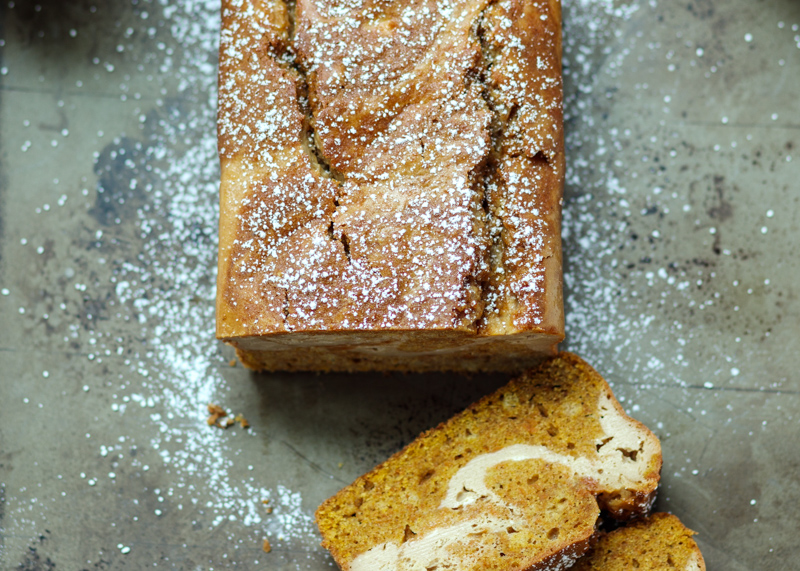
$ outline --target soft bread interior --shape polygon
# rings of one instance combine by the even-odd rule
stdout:
[[[502,569],[526,569],[545,561],[564,566],[587,550],[602,508],[623,519],[647,513],[658,483],[661,461],[660,445],[654,435],[624,412],[605,381],[577,356],[563,353],[517,379],[416,440],[405,449],[325,502],[316,513],[326,546],[343,569],[363,570],[370,569],[491,569],[493,557],[506,561]]]

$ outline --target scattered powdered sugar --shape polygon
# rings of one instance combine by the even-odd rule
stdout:
[[[219,1],[203,0],[171,3],[163,0],[150,4],[133,1],[133,10],[142,21],[142,29],[130,28],[125,37],[153,37],[153,52],[139,48],[132,65],[113,56],[92,62],[113,76],[131,68],[150,69],[155,65],[163,76],[153,81],[158,100],[133,110],[142,133],[121,134],[106,144],[103,130],[96,133],[102,151],[94,153],[94,171],[98,175],[97,198],[87,189],[69,189],[56,201],[59,207],[77,199],[102,227],[75,241],[88,245],[88,255],[80,249],[52,262],[63,265],[59,279],[69,286],[52,297],[30,298],[31,312],[20,306],[19,315],[30,316],[34,328],[54,327],[65,332],[63,340],[85,354],[94,373],[81,380],[80,394],[106,393],[112,424],[85,434],[85,441],[97,441],[93,452],[113,469],[102,472],[66,474],[92,488],[104,488],[137,473],[140,482],[152,473],[166,474],[168,485],[123,492],[140,520],[167,520],[185,514],[196,519],[196,528],[220,529],[235,550],[245,537],[232,521],[247,529],[248,543],[260,546],[259,536],[269,537],[275,549],[271,560],[307,566],[292,550],[313,555],[322,552],[311,512],[288,481],[265,487],[251,470],[243,476],[237,439],[264,438],[258,430],[220,430],[206,425],[207,403],[224,401],[231,391],[220,372],[220,347],[214,336],[214,317],[219,175],[216,133],[216,67],[219,30]],[[38,534],[51,506],[36,497],[15,509],[15,490],[2,489],[14,537]],[[119,554],[135,556],[145,547],[130,538],[116,545]],[[123,103],[142,96],[130,92],[128,73],[119,85]],[[29,294],[5,286],[2,295],[22,299]],[[36,244],[51,238],[46,226],[34,235]],[[109,366],[127,372],[109,379]],[[49,203],[35,209],[39,216],[51,211]],[[77,312],[82,315],[81,324],[66,321]],[[19,152],[26,152],[33,144],[26,140]],[[125,425],[136,422],[136,429],[126,433]],[[58,284],[49,283],[44,290],[58,290]],[[20,239],[20,247],[28,247],[28,238]],[[69,36],[81,38],[79,27]],[[221,550],[222,559],[235,555]],[[29,496],[26,486],[18,494]],[[49,370],[38,373],[47,379]]]
[[[724,378],[730,366],[707,371],[704,363],[691,360],[691,349],[705,334],[717,338],[713,343],[721,352],[710,358],[729,362],[741,353],[740,338],[694,326],[702,324],[706,313],[739,312],[739,280],[721,284],[720,275],[730,275],[733,261],[747,258],[745,243],[768,246],[755,237],[767,231],[758,221],[747,219],[739,235],[718,229],[734,216],[733,196],[739,201],[737,181],[726,178],[726,162],[763,152],[742,129],[715,129],[710,143],[708,133],[689,128],[695,119],[683,119],[693,108],[679,88],[679,73],[714,90],[715,75],[736,73],[719,58],[720,45],[698,46],[685,30],[675,29],[675,40],[650,41],[628,21],[663,18],[659,3],[653,2],[565,2],[564,50],[566,127],[568,162],[564,222],[567,345],[613,377],[618,373],[646,386],[656,383],[703,386],[697,375],[709,374]],[[680,173],[697,170],[698,161],[710,162],[723,174],[694,180]],[[769,335],[770,321],[746,323],[746,334],[752,338]],[[769,276],[747,277],[750,296],[756,288],[769,289]],[[701,249],[694,250],[681,236],[708,233]],[[650,117],[645,125],[639,117]]]
[[[148,444],[158,453],[173,482],[163,493],[173,496],[173,502],[196,502],[195,494],[204,497],[212,528],[234,521],[267,534],[276,545],[296,543],[309,547],[317,543],[310,513],[302,507],[300,494],[282,485],[265,489],[255,477],[232,478],[236,446],[229,432],[211,429],[206,424],[205,404],[224,400],[230,390],[218,370],[218,343],[214,337],[214,311],[218,185],[219,176],[216,134],[216,63],[219,27],[219,2],[203,0],[169,4],[162,0],[163,15],[173,39],[171,44],[179,47],[162,64],[176,77],[178,97],[199,98],[199,105],[166,105],[166,116],[147,120],[155,124],[146,149],[146,170],[155,191],[147,208],[139,211],[142,247],[135,262],[123,262],[112,278],[118,297],[118,307],[137,319],[148,348],[145,358],[133,365],[142,378],[131,397],[132,401],[159,411],[150,415],[155,432]],[[250,429],[246,437],[260,439],[263,435]],[[106,344],[100,339],[97,345],[101,350]],[[231,541],[237,532],[226,532]]]

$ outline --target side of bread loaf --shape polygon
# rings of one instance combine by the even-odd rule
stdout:
[[[404,449],[322,504],[315,515],[326,547],[343,570],[457,569],[462,570],[500,569],[511,570],[564,568],[588,549],[602,508],[620,520],[645,514],[652,504],[660,475],[661,457],[659,442],[649,430],[625,414],[606,383],[588,364],[570,353],[561,353],[416,439]]]
[[[676,516],[665,513],[656,513],[644,519],[636,521],[601,537],[589,554],[579,560],[571,571],[628,571],[635,569],[642,571],[705,571],[706,567],[701,553],[696,543],[692,538],[694,532],[685,527]]]
[[[560,207],[564,174],[560,54],[560,3],[556,0],[450,0],[434,3],[413,0],[343,4],[335,0],[222,0],[218,132],[221,167],[220,232],[216,336],[234,345],[246,366],[264,370],[487,370],[520,370],[553,353],[564,332],[561,281]]]

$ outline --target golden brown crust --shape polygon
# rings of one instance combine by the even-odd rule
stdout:
[[[548,354],[564,336],[561,285],[560,204],[564,176],[560,60],[560,7],[558,2],[529,0],[451,0],[445,5],[407,0],[385,4],[369,0],[356,8],[329,0],[299,0],[294,10],[281,0],[224,0],[220,60],[219,143],[222,171],[217,316],[217,336],[236,345],[240,353],[259,351],[244,358],[246,365],[263,369],[356,370],[391,368],[410,370],[503,368],[502,356],[510,346],[528,346],[508,361],[519,369]],[[469,351],[408,352],[409,366],[401,366],[401,356],[382,361],[380,349],[370,358],[354,361],[349,338],[361,331],[398,332],[397,339],[423,331],[441,333],[427,339],[429,349],[444,349],[467,334],[476,349]],[[268,356],[274,344],[252,344],[289,332],[307,332],[306,357],[279,352]]]
[[[684,526],[676,516],[664,513],[656,513],[645,519],[637,521],[616,530],[600,538],[593,550],[575,565],[573,571],[628,571],[633,568],[643,571],[705,571],[706,567],[701,552],[692,537],[695,533]]]
[[[385,542],[401,546],[413,536],[423,539],[436,530],[453,528],[470,520],[502,519],[496,503],[477,501],[452,510],[450,489],[476,460],[522,446],[514,461],[503,461],[489,467],[484,480],[488,489],[529,520],[509,533],[489,534],[476,544],[468,543],[481,557],[464,556],[457,569],[489,569],[485,554],[503,552],[510,569],[542,568],[543,560],[564,561],[586,551],[593,536],[600,508],[612,507],[619,518],[646,514],[658,483],[661,464],[660,446],[652,433],[624,413],[605,382],[588,364],[572,354],[562,353],[422,435],[397,454],[322,504],[315,515],[326,546],[343,569],[348,569],[354,558]],[[604,463],[598,473],[579,473],[583,462]],[[634,433],[637,448],[627,449],[625,432]],[[636,476],[618,479],[610,473],[619,469],[621,474],[633,469]],[[619,498],[611,507],[603,501],[602,494]],[[556,457],[537,457],[543,447]]]

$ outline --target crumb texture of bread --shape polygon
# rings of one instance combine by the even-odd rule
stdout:
[[[452,0],[343,3],[337,0],[223,0],[219,82],[218,141],[221,166],[217,336],[235,346],[247,366],[258,369],[313,370],[453,370],[521,369],[554,352],[564,330],[561,276],[560,209],[564,176],[560,3],[555,0]],[[428,332],[424,349],[412,347],[421,332]],[[381,332],[372,341],[359,338],[362,332]]]
[[[693,538],[694,532],[685,527],[676,516],[665,513],[655,513],[648,517],[615,530],[600,538],[594,548],[573,567],[573,571],[629,571],[635,569],[643,571],[706,571],[705,563],[699,548]]]
[[[315,514],[326,547],[344,571],[435,569],[489,570],[565,569],[590,548],[602,510],[621,520],[646,515],[653,502],[660,475],[661,453],[659,441],[646,427],[626,415],[604,380],[584,361],[570,353],[560,353],[437,427],[421,435],[414,442],[322,504]]]

